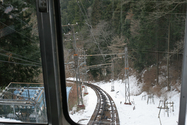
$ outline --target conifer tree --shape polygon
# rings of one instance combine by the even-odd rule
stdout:
[[[0,27],[1,33],[3,33],[4,34],[0,39],[0,85],[3,86],[8,84],[11,82],[38,82],[34,79],[39,75],[41,66],[40,57],[39,45],[38,38],[39,37],[34,34],[32,34],[32,25],[30,21],[34,8],[32,1],[26,0],[28,1],[12,0],[8,0],[1,3],[0,4],[0,11],[1,15],[0,22]],[[5,34],[7,32],[11,32],[9,34]]]

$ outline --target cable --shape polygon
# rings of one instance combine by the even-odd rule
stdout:
[[[3,50],[5,49],[0,49],[1,50],[5,52],[10,53],[19,57],[21,57],[27,59],[29,60],[27,61],[32,61],[36,63],[41,64],[40,62],[37,62],[34,60],[27,58],[24,56],[19,55],[9,51]],[[31,55],[33,55],[38,52],[40,51],[37,51],[33,54]]]
[[[17,59],[22,61],[34,63],[35,62],[33,62],[19,58],[15,57],[13,57],[11,58]],[[8,55],[0,53],[0,55],[4,56],[9,57]],[[39,63],[35,63],[35,64],[39,64],[40,65]]]
[[[183,53],[167,52],[163,51],[158,51],[144,50],[130,49],[127,50],[130,51],[137,52],[137,53],[141,52],[145,52],[156,53],[169,54],[176,54],[183,55]],[[112,55],[123,55],[126,53],[112,53],[108,54],[99,54],[85,55],[79,55],[80,57],[89,56],[100,56],[105,55],[103,56]],[[134,51],[134,50],[135,50],[136,51]]]
[[[9,26],[0,21],[0,23],[8,27],[12,30],[25,37],[33,42],[35,42],[35,41],[22,34]]]
[[[13,15],[15,14],[8,14],[14,17],[16,19],[22,23],[23,21],[24,25],[25,23],[27,27],[32,28],[30,27],[29,26],[27,23],[20,19],[15,16]],[[5,10],[5,7],[1,5],[0,6],[3,7]]]
[[[82,3],[81,0],[80,0],[80,2],[82,6],[88,21],[88,16]],[[108,45],[109,45],[108,42],[106,40],[108,39],[104,35],[101,34],[101,36],[104,38],[104,41]],[[102,33],[104,33],[103,28],[102,28]],[[112,38],[109,38],[109,40],[112,40]],[[92,29],[92,26],[89,28]],[[108,51],[110,50],[107,47]],[[110,55],[111,58],[113,57]],[[104,56],[103,58],[105,58]],[[105,59],[104,59],[105,62]],[[87,22],[89,22],[87,21]],[[79,7],[80,8],[80,7]],[[90,23],[91,24],[91,23]],[[92,32],[91,32],[92,33]],[[92,35],[92,34],[91,35]],[[102,54],[102,53],[101,53]]]
[[[28,28],[32,29],[35,34],[35,30],[39,31],[38,30],[38,28],[37,26],[34,30],[33,28],[28,25],[30,24],[28,24],[24,21],[20,19],[15,16],[13,16],[15,15],[10,13],[9,15],[10,15],[22,23],[23,22],[26,26]],[[3,7],[5,10],[5,7],[1,5],[0,6]],[[23,30],[24,30],[24,29],[23,28]],[[37,34],[38,34],[38,33],[37,32]]]
[[[94,41],[94,42],[98,48],[101,54],[102,54],[102,52],[98,43],[95,37],[92,32],[92,25],[90,25],[91,23],[89,25],[88,16],[86,19],[85,16],[87,14],[84,14],[79,4],[79,1],[77,1],[77,3],[85,19],[87,23],[86,23],[90,29],[90,32],[92,37]],[[103,59],[105,63],[105,57],[103,55]],[[84,6],[83,5],[83,7],[84,7]]]
[[[25,36],[19,32],[10,27],[11,27],[5,24],[0,21],[0,23],[2,23],[4,25],[8,27],[16,32],[32,41],[35,42],[35,41],[33,41],[33,40]],[[16,58],[16,57],[13,57],[13,58],[16,58],[16,59],[23,60],[24,59]],[[28,61],[28,60],[26,62],[31,62],[31,61]],[[0,54],[5,56],[4,54]],[[34,63],[36,63],[35,61]],[[6,55],[6,56],[8,56]],[[25,60],[24,61],[25,61]],[[33,62],[32,62],[33,63]],[[39,63],[38,63],[39,64]]]
[[[14,64],[18,64],[27,66],[31,66],[42,67],[39,65],[35,65],[22,63],[11,62],[9,61],[0,60],[0,62],[2,62]]]
[[[176,1],[165,1],[162,0],[158,1],[146,1],[146,3],[172,3],[170,2],[175,3],[182,3],[180,4],[184,3],[187,3],[187,1],[178,2]],[[124,1],[127,3],[134,3],[143,2],[141,1],[134,1],[130,0],[128,1]],[[118,0],[116,0],[116,1],[117,1]],[[119,1],[120,1],[121,0],[119,0]]]

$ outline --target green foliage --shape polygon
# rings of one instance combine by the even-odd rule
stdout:
[[[0,75],[0,84],[1,86],[9,84],[11,82],[38,82],[34,80],[37,76],[38,76],[41,71],[40,70],[41,64],[40,59],[40,55],[38,37],[32,35],[32,24],[29,24],[31,16],[33,12],[33,5],[31,5],[32,1],[25,1],[25,2],[17,0],[13,0],[13,1],[5,1],[3,5],[0,9],[0,13],[2,14],[0,20],[0,29],[5,29],[5,28],[13,26],[13,29],[9,28],[9,30],[13,30],[14,32],[10,34],[4,36],[0,38],[0,70],[1,68]],[[13,7],[12,11],[8,13],[4,13],[5,9],[9,6],[9,2],[10,2]],[[22,10],[25,9],[25,11]]]
[[[184,19],[182,19],[180,14],[177,13],[184,13],[184,10],[181,11],[181,7],[184,8],[184,4],[180,4],[179,6],[176,6],[177,4],[178,3],[168,4],[166,2],[160,3],[152,2],[148,1],[140,0],[139,4],[135,4],[132,7],[134,15],[134,19],[139,21],[139,24],[138,35],[130,36],[129,45],[128,43],[129,48],[136,50],[130,53],[130,55],[136,58],[134,60],[134,68],[140,71],[146,67],[147,67],[156,63],[155,56],[154,52],[159,51],[163,51],[161,52],[167,51],[168,45],[168,38],[169,36],[170,50],[172,50],[173,49],[176,42],[181,40],[183,39],[184,23]]]
[[[120,38],[124,38],[121,43],[127,43],[128,48],[132,63],[135,69],[141,71],[145,68],[157,63],[156,58],[157,52],[166,52],[168,48],[168,38],[170,43],[169,49],[173,50],[177,42],[183,40],[184,34],[184,23],[186,6],[184,0],[180,0],[168,2],[167,0],[159,1],[141,0],[137,0],[133,2],[124,1],[104,0],[82,0],[82,2],[77,3],[77,0],[63,0],[68,6],[62,5],[62,19],[63,25],[67,25],[67,23],[72,23],[79,22],[79,29],[75,29],[81,31],[83,39],[87,42],[82,42],[83,46],[87,51],[88,55],[94,54],[109,53],[113,52],[109,47],[116,44],[112,40],[117,37]],[[87,65],[95,65],[105,63],[110,63],[112,58],[111,56],[104,56],[104,60],[102,56],[99,57],[87,57]],[[90,72],[93,76],[95,78],[103,74],[99,68],[97,69],[91,69]],[[121,72],[120,69],[123,69],[123,64],[119,62],[120,66],[116,69],[115,73],[117,74]],[[71,28],[65,27],[63,29],[64,33],[65,32],[71,31]],[[107,25],[102,27],[102,22],[104,26],[107,21]],[[165,54],[163,54],[161,58],[165,56]],[[94,34],[95,40],[93,38],[93,33]],[[107,70],[108,74],[111,71]],[[69,48],[69,45],[66,47]],[[124,46],[120,46],[121,48]]]
[[[99,0],[95,0],[92,8],[93,9],[91,17],[91,24],[94,26],[99,23],[100,20],[102,15],[101,14],[101,1]]]

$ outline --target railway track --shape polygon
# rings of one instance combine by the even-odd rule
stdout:
[[[119,118],[117,109],[115,104],[113,100],[109,94],[104,91],[104,90],[97,86],[92,84],[84,83],[86,85],[90,87],[95,91],[98,98],[97,100],[97,104],[94,112],[88,124],[89,125],[117,125],[121,124],[119,122]]]
[[[109,94],[99,87],[95,85],[87,83],[84,83],[84,85],[85,85],[92,88],[95,92],[97,96],[97,104],[94,112],[91,117],[89,123],[88,121],[88,125],[120,125],[118,113],[116,106],[113,100]],[[74,82],[76,81],[66,80],[70,82]]]

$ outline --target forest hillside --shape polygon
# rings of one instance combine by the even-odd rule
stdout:
[[[88,80],[100,81],[104,80],[108,81],[114,79],[124,79],[125,69],[125,47],[128,47],[128,53],[129,75],[136,75],[140,83],[144,83],[143,91],[158,91],[165,87],[169,90],[174,89],[178,91],[181,83],[181,73],[183,54],[184,32],[186,5],[186,0],[174,0],[170,1],[164,0],[160,1],[146,0],[133,0],[135,1],[127,0],[128,1],[118,0],[62,0],[61,11],[63,36],[63,40],[65,53],[65,64],[71,64],[74,60],[72,54],[78,54],[79,56],[79,63],[86,61],[86,65],[91,68],[85,69],[80,67],[80,77],[82,72],[88,72]],[[67,77],[74,76],[73,67],[72,65],[66,65],[66,71]],[[80,56],[81,55],[88,55],[86,56]]]

